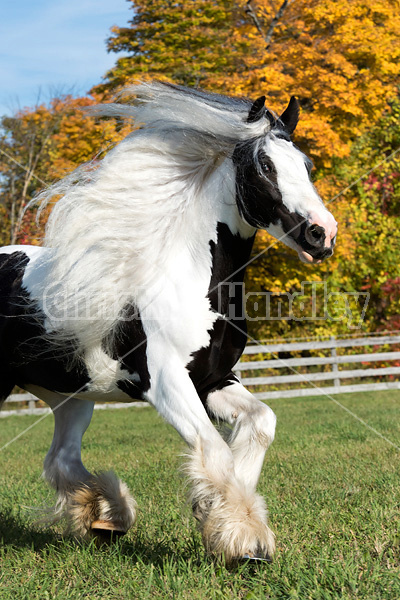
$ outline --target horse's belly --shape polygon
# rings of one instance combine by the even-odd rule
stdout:
[[[69,398],[76,398],[89,401],[98,402],[124,402],[129,403],[136,399],[141,400],[141,395],[138,394],[138,398],[134,398],[126,393],[119,389],[116,389],[109,392],[83,391],[85,390],[79,391],[72,389],[68,392],[62,392],[51,390],[45,387],[32,384],[28,384],[24,386],[27,391],[46,402],[51,400],[54,395],[66,397],[65,398],[66,403]]]

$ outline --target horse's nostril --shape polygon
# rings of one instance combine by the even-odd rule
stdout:
[[[325,239],[325,229],[319,225],[313,224],[306,228],[305,237],[308,243],[313,246],[319,246],[324,243]]]

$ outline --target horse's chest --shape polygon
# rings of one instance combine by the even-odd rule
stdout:
[[[243,280],[246,264],[250,254],[254,238],[243,239],[238,235],[233,235],[227,225],[219,222],[218,229],[218,244],[211,243],[212,265],[212,274],[208,294],[208,298],[212,311],[220,316],[215,322],[212,329],[209,333],[210,337],[209,342],[206,346],[193,353],[191,362],[187,365],[192,380],[201,398],[205,399],[208,393],[217,387],[230,372],[239,359],[246,345],[247,333],[243,301]]]
[[[213,389],[217,388],[230,372],[239,359],[242,353],[246,343],[246,324],[244,320],[239,321],[232,326],[232,323],[223,319],[218,319],[211,333],[209,345],[194,353],[193,358],[187,367],[191,378],[201,399],[204,400]]]

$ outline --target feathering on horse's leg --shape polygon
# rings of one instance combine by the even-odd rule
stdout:
[[[55,521],[64,516],[68,518],[70,528],[79,535],[85,535],[92,531],[112,531],[124,533],[133,525],[136,517],[136,504],[127,487],[112,471],[103,473],[90,474],[81,462],[81,444],[82,438],[91,420],[94,406],[94,402],[73,398],[68,399],[57,394],[48,394],[45,399],[54,412],[55,426],[53,441],[44,463],[44,477],[57,490],[58,498],[52,520]]]
[[[227,442],[234,456],[235,470],[236,476],[245,485],[247,489],[255,491],[263,464],[266,451],[274,439],[276,422],[276,416],[270,407],[258,400],[238,382],[231,383],[231,380],[227,386],[211,393],[207,399],[207,406],[211,414],[232,426],[232,430],[227,438]]]
[[[211,553],[224,556],[227,563],[248,556],[268,558],[272,556],[275,546],[274,535],[267,525],[267,515],[264,500],[252,490],[248,490],[235,475],[234,458],[229,447],[219,434],[211,422],[186,370],[171,365],[157,376],[158,389],[149,394],[149,399],[168,422],[172,424],[190,446],[191,450],[185,470],[191,482],[190,497],[196,519],[197,518],[205,547]]]

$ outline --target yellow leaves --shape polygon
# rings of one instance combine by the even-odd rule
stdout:
[[[271,25],[277,7],[268,0],[253,0],[252,5],[263,32],[263,37],[246,11],[246,0],[239,0],[234,6],[226,1],[195,0],[189,4],[166,4],[160,0],[151,3],[137,0],[132,5],[136,9],[131,27],[113,27],[110,50],[126,50],[130,56],[119,59],[115,68],[107,74],[108,83],[97,88],[120,87],[136,76],[162,77],[188,85],[196,85],[213,90],[252,96],[265,94],[272,110],[284,105],[291,94],[297,95],[303,108],[302,123],[297,138],[301,146],[308,142],[316,167],[327,168],[332,165],[332,158],[347,156],[349,145],[369,123],[381,113],[387,98],[395,88],[400,70],[400,16],[395,3],[367,0],[297,0],[291,3],[277,22],[268,49],[264,38]]]
[[[105,76],[105,82],[93,89],[91,98],[53,100],[51,105],[23,111],[19,116],[23,132],[46,129],[45,124],[54,123],[54,131],[42,141],[47,152],[38,174],[47,180],[60,177],[125,136],[126,132],[109,119],[100,121],[84,116],[79,109],[95,102],[109,100],[111,93],[138,79],[160,79],[221,92],[254,97],[266,94],[268,107],[280,114],[293,94],[299,98],[302,110],[295,136],[296,143],[312,157],[316,166],[316,185],[323,199],[329,202],[378,158],[364,147],[351,151],[352,145],[366,130],[370,130],[385,109],[387,100],[396,93],[400,72],[400,7],[398,1],[377,0],[297,0],[291,3],[276,24],[268,49],[264,38],[279,5],[269,0],[252,0],[252,5],[264,33],[263,37],[245,11],[246,0],[233,3],[226,0],[194,0],[189,3],[167,3],[160,0],[131,0],[132,22],[126,27],[112,26],[108,50],[126,53]],[[301,264],[296,254],[264,233],[259,233],[255,251],[268,250],[250,266],[248,274],[252,285],[275,292],[298,289],[302,281],[328,280],[335,289],[358,288],[371,274],[380,285],[393,270],[400,253],[388,241],[395,247],[399,236],[392,221],[380,212],[381,191],[375,188],[367,192],[354,188],[334,201],[331,209],[339,223],[339,236],[334,256],[329,262],[316,268]],[[341,324],[320,325],[315,331],[337,333]],[[396,128],[397,119],[385,123],[388,130]],[[286,333],[294,330],[285,322],[280,330]],[[359,157],[359,162],[354,164],[354,151]],[[374,290],[379,300],[378,283]]]
[[[260,35],[255,39],[250,55],[242,58],[249,68],[250,76],[243,71],[243,78],[249,85],[240,85],[240,90],[251,94],[256,90],[271,95],[283,104],[288,95],[297,94],[304,108],[301,120],[307,119],[307,126],[303,128],[311,138],[311,151],[317,166],[329,167],[333,156],[343,157],[348,154],[349,145],[378,113],[382,112],[386,99],[395,88],[400,71],[399,44],[400,25],[398,11],[393,4],[360,0],[350,2],[338,0],[299,0],[294,2],[283,16],[274,34],[270,48],[266,52],[264,39]],[[269,0],[259,0],[253,3],[265,32],[269,26],[273,15]]]

